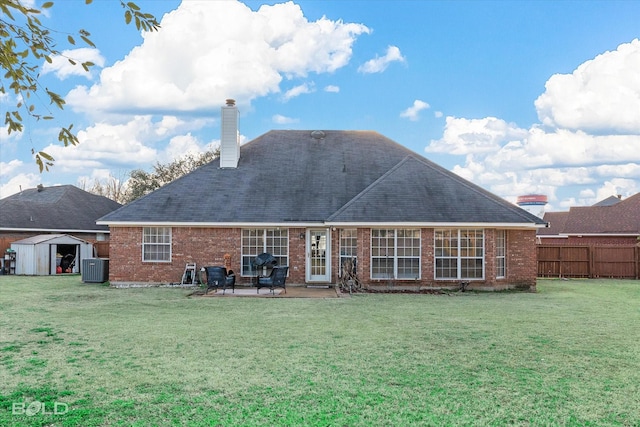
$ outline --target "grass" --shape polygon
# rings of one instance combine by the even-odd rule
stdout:
[[[78,276],[54,277],[0,276],[0,426],[231,426],[294,426],[485,425],[640,426],[640,281],[590,280],[539,280],[537,293],[466,293],[451,295],[361,295],[336,299],[198,298],[181,289],[112,289],[103,285],[83,284]]]

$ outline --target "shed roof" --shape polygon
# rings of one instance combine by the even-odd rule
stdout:
[[[494,195],[378,133],[370,131],[337,131],[280,130],[269,132],[242,146],[238,168],[221,168],[217,159],[189,174],[101,218],[100,223],[190,223],[211,224],[256,223],[281,224],[342,222],[351,223],[449,223],[453,222],[476,223],[504,223],[538,225],[545,224],[541,219]]]
[[[43,243],[56,244],[73,244],[88,243],[87,241],[65,234],[41,234],[43,235],[38,235],[12,242],[12,244],[25,245],[35,245]]]

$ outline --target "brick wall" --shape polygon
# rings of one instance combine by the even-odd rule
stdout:
[[[532,230],[509,230],[507,234],[507,254],[506,252],[507,274],[506,283],[513,287],[527,289],[535,292],[537,273],[536,231]]]
[[[167,263],[142,263],[142,227],[113,227],[111,231],[110,248],[110,281],[115,284],[126,283],[138,283],[161,284],[180,282],[186,263],[196,263],[198,268],[208,265],[224,265],[224,254],[230,254],[231,268],[237,273],[237,284],[250,284],[250,278],[241,278],[241,228],[228,229],[178,227],[172,228],[172,260]],[[503,289],[513,287],[535,290],[537,269],[536,260],[535,231],[513,230],[507,232],[507,278],[495,280],[495,229],[485,229],[485,280],[471,282],[471,288],[486,289]],[[421,280],[393,280],[392,286],[407,287],[459,287],[459,280],[435,281],[434,276],[434,229],[421,229]],[[287,283],[300,285],[305,283],[306,254],[306,230],[302,228],[290,228],[289,233],[289,276]],[[363,285],[376,286],[390,286],[389,280],[370,280],[370,254],[371,228],[362,228],[357,231],[358,242],[357,253],[358,258],[357,273]],[[333,284],[339,283],[339,229],[331,229],[332,266],[331,279]]]

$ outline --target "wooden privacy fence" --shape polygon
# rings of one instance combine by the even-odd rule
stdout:
[[[628,247],[598,246],[596,245],[580,246],[537,245],[537,265],[539,277],[572,277],[595,278],[615,278],[636,279],[640,278],[640,247]]]

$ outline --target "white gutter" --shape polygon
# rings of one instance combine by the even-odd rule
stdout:
[[[272,227],[292,228],[307,227],[321,227],[326,225],[322,222],[299,222],[272,223],[262,222],[258,223],[250,222],[224,223],[192,222],[172,222],[168,221],[160,222],[136,222],[114,221],[112,222],[98,222],[98,225],[118,226],[127,227],[146,227],[151,226],[174,227],[214,228],[227,228]]]
[[[105,225],[117,227],[147,227],[152,226],[175,227],[214,228],[227,228],[272,227],[292,228],[313,227],[339,227],[346,228],[363,227],[370,228],[393,227],[428,228],[490,228],[513,229],[530,229],[545,228],[547,224],[521,223],[467,223],[445,222],[371,222],[360,223],[346,222],[281,222],[277,223],[257,222],[219,223],[197,222],[172,222],[168,221],[158,222],[130,222],[124,221],[102,222],[96,223],[99,225]]]
[[[585,237],[583,236],[592,237],[635,237],[640,236],[640,232],[634,233],[617,233],[614,232],[610,233],[565,233],[558,235],[565,237]]]
[[[107,234],[110,232],[108,229],[104,230],[88,230],[68,229],[70,230],[62,229],[46,229],[24,228],[10,228],[0,227],[0,231],[28,232],[41,232],[62,234],[67,233],[94,233]],[[101,223],[97,225],[102,225]]]

